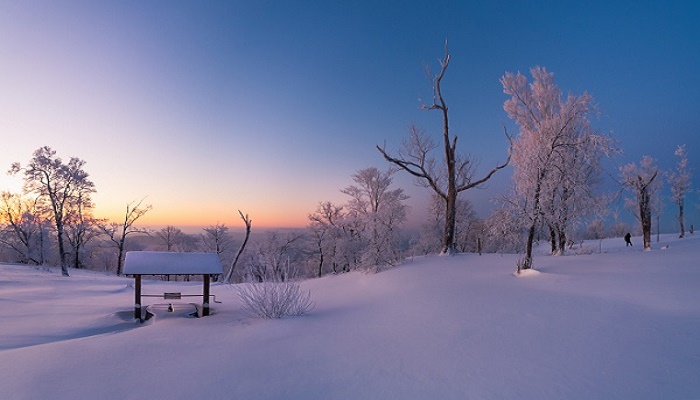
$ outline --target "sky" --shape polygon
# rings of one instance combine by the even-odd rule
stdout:
[[[340,190],[352,183],[351,174],[368,167],[389,168],[374,146],[398,149],[412,122],[440,138],[439,113],[419,110],[421,99],[432,100],[426,66],[435,74],[447,39],[452,59],[442,87],[450,112],[450,131],[459,137],[459,148],[480,161],[480,175],[507,158],[507,144],[502,127],[518,132],[502,108],[506,97],[498,80],[507,72],[524,72],[537,65],[547,67],[564,93],[592,93],[601,112],[593,125],[615,137],[624,153],[608,162],[610,176],[618,176],[617,167],[651,154],[665,170],[673,166],[676,146],[686,144],[697,190],[700,159],[700,3],[693,1],[387,1],[383,2],[269,1],[9,1],[0,3],[0,138],[0,170],[4,171],[14,162],[27,163],[35,149],[48,144],[65,161],[74,156],[83,160],[97,191],[94,197],[97,217],[122,220],[127,203],[143,199],[154,207],[140,222],[151,225],[199,226],[220,223],[242,227],[238,210],[248,214],[256,227],[304,227],[320,201],[346,202]],[[509,188],[512,170],[507,167],[482,190],[465,192],[483,217],[491,211],[491,200]],[[425,210],[426,189],[415,187],[407,174],[397,173],[393,183],[407,191],[415,217]],[[699,222],[695,192],[686,202],[687,223]],[[18,180],[0,173],[0,190],[19,190]],[[671,230],[673,211],[663,217]]]

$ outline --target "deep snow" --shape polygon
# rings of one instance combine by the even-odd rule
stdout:
[[[370,399],[700,399],[700,242],[696,236],[678,240],[667,234],[652,252],[641,252],[641,245],[626,249],[621,238],[585,244],[593,251],[602,243],[603,254],[534,258],[538,274],[513,277],[517,256],[464,254],[451,257],[428,256],[409,260],[402,266],[377,274],[352,273],[302,282],[302,287],[311,291],[317,307],[306,316],[273,320],[246,319],[232,285],[213,284],[212,291],[223,303],[214,305],[212,317],[188,318],[189,307],[177,307],[175,313],[159,312],[155,318],[143,324],[132,322],[133,279],[71,269],[71,278],[60,277],[60,271],[13,265],[0,265],[0,398],[8,399]],[[201,283],[144,282],[144,292],[157,293],[167,292],[200,293]]]

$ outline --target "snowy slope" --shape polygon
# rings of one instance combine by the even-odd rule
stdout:
[[[184,399],[188,398],[231,399],[685,399],[700,398],[700,254],[700,241],[694,237],[678,240],[668,236],[650,252],[625,247],[622,239],[589,243],[604,254],[534,258],[539,274],[514,278],[516,255],[468,255],[416,258],[399,267],[379,274],[353,273],[307,281],[302,286],[312,292],[317,307],[307,316],[277,320],[251,320],[244,317],[233,286],[213,285],[212,292],[224,303],[215,305],[212,317],[188,319],[186,310],[160,314],[143,325],[131,321],[133,290],[130,279],[76,270],[69,279],[57,272],[22,266],[0,265],[0,397],[4,399]],[[200,293],[200,283],[146,282],[143,292],[158,293],[167,292]]]

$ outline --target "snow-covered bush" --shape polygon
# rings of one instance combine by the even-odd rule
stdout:
[[[599,245],[598,247],[589,245],[583,245],[581,246],[577,249],[572,252],[576,255],[585,255],[598,254],[602,252],[602,249],[599,241]]]
[[[310,291],[305,291],[301,290],[299,283],[291,281],[279,282],[269,282],[251,283],[239,285],[238,296],[242,302],[245,311],[249,316],[269,319],[276,318],[281,318],[285,316],[297,316],[305,314],[314,308],[314,304]]]

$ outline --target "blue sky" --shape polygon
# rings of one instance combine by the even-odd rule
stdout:
[[[351,174],[369,166],[388,168],[374,146],[384,144],[396,150],[412,122],[439,136],[439,114],[419,110],[419,98],[430,100],[430,86],[423,69],[427,64],[435,71],[448,37],[452,61],[443,85],[450,112],[452,132],[459,136],[460,148],[478,158],[484,171],[506,158],[503,124],[516,133],[516,129],[503,110],[504,95],[498,79],[507,71],[526,73],[531,66],[542,65],[555,74],[555,80],[564,92],[591,92],[602,114],[594,123],[599,130],[612,133],[625,153],[608,163],[614,176],[617,166],[652,154],[664,169],[673,165],[675,146],[686,143],[692,167],[697,172],[700,158],[700,77],[700,2],[649,1],[405,2],[317,2],[33,1],[0,3],[0,133],[3,139],[0,167],[8,169],[12,161],[26,162],[37,147],[50,145],[63,157],[80,156],[98,189],[95,199],[99,216],[118,219],[128,202],[145,197],[155,207],[144,221],[151,224],[204,225],[220,222],[238,226],[237,209],[247,212],[258,226],[302,226],[319,201],[345,202],[339,190],[351,183]],[[506,190],[511,176],[508,169],[483,190],[466,192],[484,214],[489,211],[489,200]],[[399,173],[394,181],[413,196],[412,206],[419,215],[427,191],[412,186],[411,179]],[[687,205],[689,219],[697,219],[694,194]],[[0,184],[12,189],[16,183],[3,175]],[[671,210],[666,215],[671,230]]]

